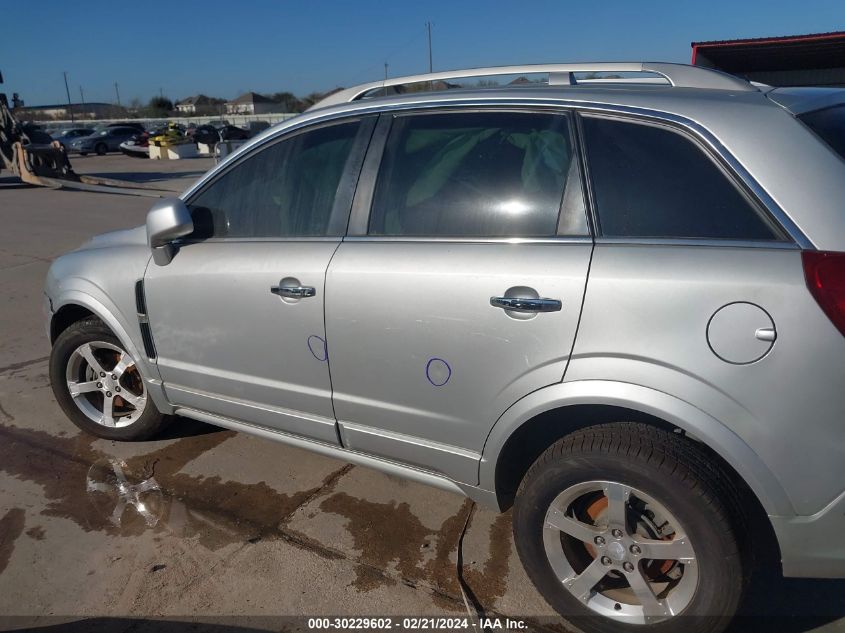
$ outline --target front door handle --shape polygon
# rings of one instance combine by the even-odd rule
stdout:
[[[293,298],[297,299],[316,296],[316,290],[314,287],[304,286],[274,286],[270,288],[270,292],[284,298]]]
[[[548,312],[555,312],[561,310],[562,304],[560,300],[545,298],[525,298],[503,297],[490,297],[490,305],[509,311],[525,313]]]

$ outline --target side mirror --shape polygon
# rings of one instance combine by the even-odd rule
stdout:
[[[180,198],[166,198],[156,202],[148,213],[146,219],[147,241],[152,250],[155,263],[159,265],[167,265],[172,259],[175,251],[171,241],[189,234],[195,230],[189,209]]]

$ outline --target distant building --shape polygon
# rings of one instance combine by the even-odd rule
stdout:
[[[114,104],[91,102],[93,103],[75,104],[63,104],[32,106],[25,106],[16,110],[15,114],[20,118],[26,119],[28,117],[42,119],[54,119],[59,120],[71,118],[70,113],[70,107],[72,109],[74,117],[83,118],[106,118],[114,114],[118,108]]]
[[[750,39],[692,42],[692,64],[715,69],[773,86],[845,86],[845,31],[825,33]]]
[[[175,104],[175,108],[181,113],[186,114],[196,114],[198,109],[207,108],[214,105],[212,100],[205,95],[199,94],[179,101]]]
[[[268,98],[253,92],[249,92],[225,104],[227,114],[260,114],[273,112],[279,108],[279,104],[274,102]]]

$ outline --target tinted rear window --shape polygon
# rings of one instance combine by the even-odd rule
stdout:
[[[733,183],[718,165],[695,143],[684,135],[663,127],[615,120],[588,117],[583,120],[587,155],[602,235],[610,237],[756,240],[773,240],[782,239],[771,224]]]
[[[801,115],[799,118],[830,146],[840,157],[845,158],[845,104]]]

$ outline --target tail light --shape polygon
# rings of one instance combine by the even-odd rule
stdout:
[[[844,336],[845,334],[845,253],[835,252],[803,251],[802,258],[806,281],[809,289],[819,305],[828,317]]]

